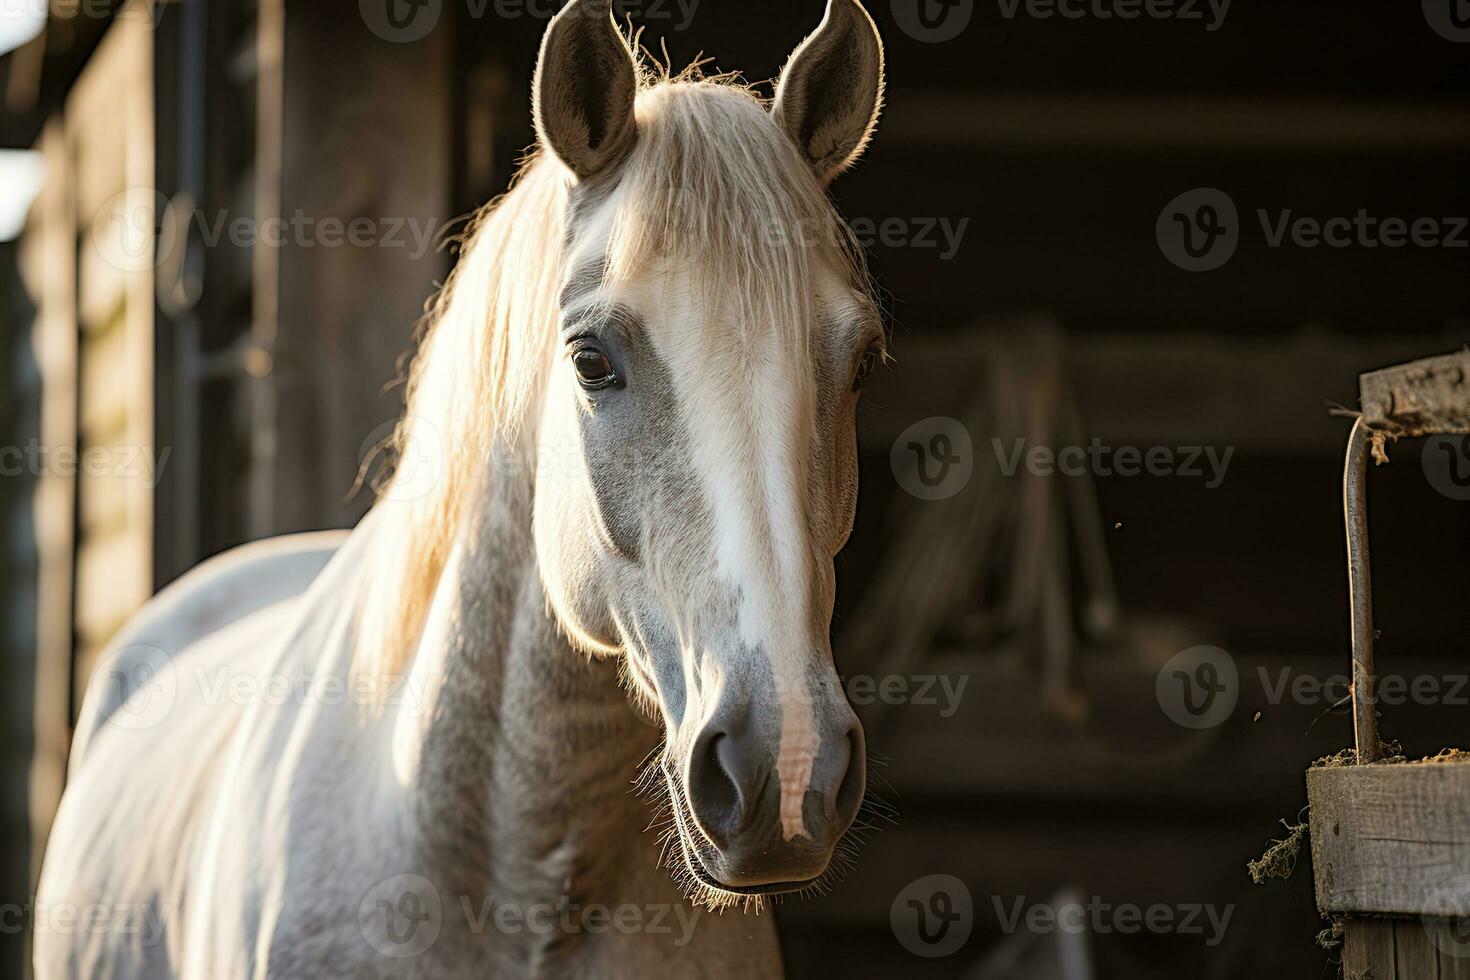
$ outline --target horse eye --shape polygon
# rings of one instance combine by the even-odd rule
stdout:
[[[876,367],[881,356],[881,352],[875,347],[870,347],[864,354],[859,364],[852,386],[853,391],[859,390],[865,381]]]
[[[619,380],[612,364],[605,352],[593,346],[585,345],[575,350],[572,355],[572,362],[580,383],[586,390],[599,390],[614,386]]]

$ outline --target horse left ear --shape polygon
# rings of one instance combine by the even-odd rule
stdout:
[[[610,0],[572,0],[551,22],[542,43],[533,84],[533,113],[539,140],[580,178],[587,178],[621,161],[635,142],[634,104],[637,92],[637,72],[632,54],[613,20]]]
[[[884,83],[884,52],[875,24],[858,0],[828,0],[824,21],[795,49],[781,75],[772,112],[796,143],[822,184],[828,183],[861,155],[873,133],[881,106]]]

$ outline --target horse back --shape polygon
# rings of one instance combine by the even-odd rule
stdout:
[[[158,681],[181,651],[255,612],[297,596],[306,590],[348,535],[346,531],[324,531],[283,536],[240,546],[207,560],[174,582],[143,606],[109,644],[92,673],[72,741],[70,771],[79,771],[91,742],[133,698]]]

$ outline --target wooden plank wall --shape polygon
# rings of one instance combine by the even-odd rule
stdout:
[[[36,745],[35,691],[36,679],[36,624],[34,615],[39,557],[31,504],[38,479],[21,454],[39,443],[40,377],[28,333],[35,309],[19,278],[17,244],[0,242],[0,543],[0,673],[7,681],[0,689],[0,842],[0,903],[14,902],[31,893],[30,801],[31,757]],[[19,976],[26,946],[23,937],[0,933],[0,976]]]
[[[70,738],[73,617],[72,613],[75,528],[75,479],[54,467],[39,472],[32,487],[30,524],[35,550],[35,604],[30,610],[35,637],[30,717],[33,723],[33,748],[28,780],[28,812],[32,849],[30,885],[39,867],[40,851],[64,785],[66,755]],[[62,123],[54,119],[46,128],[37,146],[47,162],[47,181],[33,205],[20,243],[22,279],[35,310],[30,326],[28,345],[35,363],[38,389],[35,405],[38,443],[52,453],[75,448],[77,389],[77,333],[75,323],[75,205],[70,156]]]
[[[258,186],[264,218],[271,197],[279,215],[301,215],[315,223],[311,230],[289,236],[281,248],[257,247],[254,335],[266,368],[254,382],[251,537],[353,523],[372,502],[367,492],[348,499],[369,435],[384,436],[401,411],[401,389],[386,390],[398,373],[398,360],[411,346],[414,327],[448,264],[443,251],[423,248],[417,236],[427,229],[438,235],[455,215],[450,208],[450,117],[455,98],[450,76],[449,32],[439,29],[412,43],[392,43],[356,24],[344,31],[342,11],[323,5],[262,3],[262,46],[275,33],[267,24],[280,15],[281,64],[286,82],[275,108],[262,97],[258,173],[279,172],[278,188]],[[332,243],[322,221],[367,222],[368,244]],[[351,65],[372,65],[372,71],[343,70]]]
[[[111,634],[151,593],[152,501],[146,459],[156,458],[152,435],[152,219],[151,37],[144,19],[123,17],[113,26],[36,145],[46,161],[47,177],[16,248],[27,312],[10,321],[17,326],[8,389],[22,413],[5,430],[28,452],[25,478],[6,515],[9,612],[5,644],[8,681],[25,708],[4,712],[6,770],[20,775],[0,796],[0,821],[7,840],[24,839],[27,845],[10,849],[24,864],[19,882],[6,881],[5,895],[32,895],[48,830],[63,788],[72,717],[95,658]],[[24,976],[26,950],[8,942],[0,966],[6,976]]]
[[[98,461],[79,468],[77,480],[76,631],[77,706],[95,660],[112,633],[152,594],[152,486],[145,460],[158,459],[153,437],[153,311],[154,231],[160,219],[153,177],[152,76],[153,44],[145,20],[120,16],[76,84],[64,112],[70,152],[73,158],[77,215],[77,326],[79,330],[78,457]]]
[[[1470,945],[1465,944],[1463,934],[1455,931],[1452,925],[1441,920],[1350,918],[1344,922],[1344,939],[1342,957],[1342,980],[1470,980]]]

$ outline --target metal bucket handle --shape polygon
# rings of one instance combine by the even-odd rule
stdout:
[[[1361,375],[1360,382],[1361,415],[1356,419],[1348,440],[1343,479],[1343,502],[1347,544],[1352,660],[1352,693],[1355,743],[1358,763],[1372,763],[1384,757],[1378,729],[1371,570],[1368,536],[1366,496],[1367,469],[1370,456],[1385,460],[1381,444],[1388,439],[1470,432],[1470,350]]]

